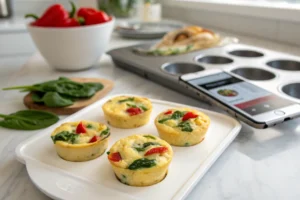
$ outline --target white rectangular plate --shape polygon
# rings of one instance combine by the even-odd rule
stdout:
[[[197,145],[189,147],[173,147],[174,152],[174,156],[169,169],[168,174],[164,180],[156,185],[145,187],[133,187],[122,184],[116,179],[114,174],[105,154],[94,160],[85,162],[69,162],[62,159],[56,154],[50,135],[54,128],[67,121],[92,120],[94,121],[105,122],[102,110],[102,104],[112,97],[107,97],[72,115],[23,142],[17,147],[16,152],[18,160],[26,165],[29,176],[35,185],[44,193],[54,199],[68,199],[77,200],[87,199],[91,200],[95,199],[122,200],[136,199],[147,200],[158,199],[168,200],[170,199],[177,200],[185,198],[195,185],[199,181],[214,162],[234,139],[241,129],[240,123],[234,119],[225,115],[198,108],[194,108],[207,114],[211,119],[211,124],[204,141]],[[184,107],[188,106],[152,99],[153,109],[149,123],[143,127],[132,129],[120,129],[111,127],[111,134],[109,142],[109,148],[118,140],[124,137],[134,134],[149,134],[158,135],[154,122],[155,117],[161,112],[169,108]]]

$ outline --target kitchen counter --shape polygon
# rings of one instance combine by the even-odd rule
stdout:
[[[208,200],[275,200],[283,199],[296,200],[300,199],[300,162],[299,158],[300,150],[300,118],[266,130],[256,130],[244,124],[240,133],[234,141],[215,163],[186,199],[193,200],[203,199]],[[105,54],[100,60],[98,65],[86,71],[69,73],[54,71],[47,65],[41,56],[37,53],[31,57],[21,56],[0,57],[0,87],[23,84],[29,84],[56,78],[60,76],[79,76],[108,78],[115,81],[115,87],[110,94],[130,93],[147,96],[147,97],[166,100],[217,111],[221,111],[207,104],[168,89],[131,73],[115,67],[109,57]],[[37,131],[19,131],[0,128],[0,200],[44,200],[49,199],[36,188],[30,180],[24,165],[16,160],[14,152],[16,146],[22,141],[39,132]],[[1,113],[9,113],[25,108],[21,101],[24,94],[14,91],[0,91],[2,98],[0,106]],[[299,47],[293,47],[262,40],[242,36],[238,36],[242,43],[264,47],[293,54],[300,56]],[[110,48],[138,43],[140,41],[121,39],[114,35]],[[22,65],[26,60],[26,64]]]

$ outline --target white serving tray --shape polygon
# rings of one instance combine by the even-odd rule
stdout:
[[[85,162],[69,162],[58,157],[54,148],[50,135],[54,128],[67,121],[90,120],[105,122],[102,110],[102,104],[112,97],[107,97],[72,115],[52,126],[43,130],[38,134],[21,143],[16,149],[17,159],[26,165],[28,173],[33,183],[44,193],[53,199],[76,200],[88,199],[89,200],[99,199],[112,200],[128,200],[135,199],[148,200],[152,199],[161,200],[175,200],[184,199],[196,184],[203,176],[215,161],[235,138],[241,129],[240,123],[231,117],[221,114],[198,108],[193,108],[205,112],[211,119],[211,124],[205,139],[203,142],[195,146],[187,147],[173,147],[174,152],[174,156],[169,169],[167,177],[161,182],[155,185],[146,187],[135,187],[124,185],[117,180],[107,159],[106,153],[94,160]],[[184,105],[169,102],[152,99],[153,109],[150,121],[147,125],[134,129],[120,129],[111,127],[111,133],[108,150],[118,139],[134,134],[149,134],[158,135],[154,124],[154,120],[157,115],[164,110],[176,107],[188,107]]]

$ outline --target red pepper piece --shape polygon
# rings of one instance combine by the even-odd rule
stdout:
[[[116,162],[120,162],[118,161],[122,160],[122,158],[119,152],[114,152],[116,153],[111,153],[108,155],[108,159],[111,161]]]
[[[93,136],[89,142],[89,143],[93,143],[98,141],[100,138],[99,136]]]
[[[127,114],[128,112],[130,116],[138,115],[138,114],[142,113],[142,110],[141,109],[137,107],[136,108],[130,107],[132,108],[129,108],[126,110]]]
[[[86,133],[87,132],[86,128],[81,121],[77,126],[76,131],[77,134]]]
[[[188,112],[183,116],[182,121],[185,121],[192,118],[196,118],[199,116],[191,112]]]
[[[154,148],[153,148],[149,150],[145,153],[145,157],[146,156],[159,153],[160,154],[168,151],[168,148],[166,147],[156,147]]]
[[[46,27],[55,27],[59,24],[60,24],[64,21],[69,18],[69,14],[61,4],[54,4],[47,9],[42,16],[35,21],[32,25]],[[31,15],[29,13],[28,17],[33,15]]]
[[[82,17],[85,19],[85,25],[91,25],[103,23],[111,20],[111,19],[105,12],[96,10],[97,9],[89,8],[82,8],[78,10],[77,16]]]
[[[173,111],[171,110],[168,111],[163,114],[168,115],[173,113]]]

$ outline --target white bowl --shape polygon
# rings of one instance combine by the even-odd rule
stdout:
[[[30,34],[35,44],[42,55],[45,59],[53,68],[61,70],[73,71],[85,69],[92,67],[99,59],[106,50],[113,30],[114,24],[114,17],[112,20],[108,22],[101,24],[77,27],[63,28],[56,28],[40,27],[29,25],[27,27]]]

